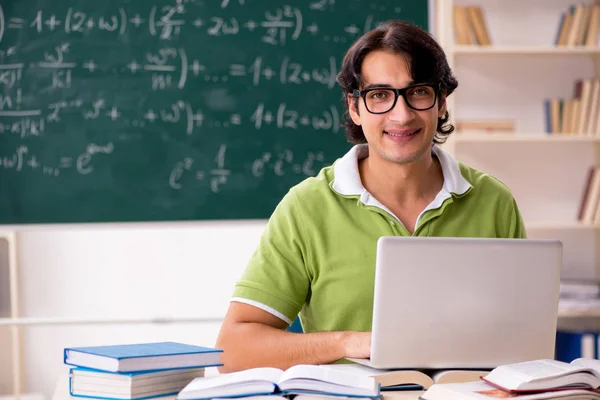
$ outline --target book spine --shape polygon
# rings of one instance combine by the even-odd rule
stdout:
[[[574,332],[558,331],[556,336],[555,357],[556,360],[566,362],[570,362],[578,358],[598,359],[598,338],[599,334],[595,332]]]

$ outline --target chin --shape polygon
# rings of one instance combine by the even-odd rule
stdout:
[[[408,164],[416,162],[422,159],[426,151],[419,150],[417,151],[393,152],[385,153],[383,158],[387,161],[396,164]]]

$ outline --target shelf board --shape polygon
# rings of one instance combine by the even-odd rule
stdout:
[[[458,45],[453,48],[454,54],[477,55],[483,55],[487,54],[492,55],[496,54],[499,55],[600,55],[600,47],[586,47],[582,46],[572,47],[535,46],[490,46]]]
[[[565,310],[559,310],[558,314],[558,318],[571,318],[600,317],[600,310],[596,309],[585,310],[585,309],[578,310],[578,309],[570,309]]]
[[[451,137],[453,141],[460,143],[483,142],[558,142],[562,143],[567,142],[600,142],[600,136],[572,134],[539,134],[497,133],[493,134],[487,133],[462,133],[456,132]]]
[[[600,226],[591,224],[583,224],[576,221],[570,222],[529,222],[525,221],[525,228],[528,230],[556,229],[561,230],[595,230],[600,229]]]

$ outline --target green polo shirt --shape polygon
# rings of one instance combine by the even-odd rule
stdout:
[[[376,247],[377,240],[382,236],[409,236],[409,232],[394,215],[365,190],[361,182],[358,167],[358,160],[368,155],[368,145],[357,145],[331,166],[322,169],[316,177],[309,178],[292,188],[279,204],[269,220],[258,247],[234,290],[232,300],[256,306],[291,324],[299,312],[304,332],[353,330],[370,332],[372,325]],[[509,189],[494,177],[458,162],[439,147],[434,145],[433,152],[440,162],[444,178],[443,187],[436,197],[419,216],[413,236],[428,236],[510,238],[522,238],[526,236],[522,219],[516,203]]]

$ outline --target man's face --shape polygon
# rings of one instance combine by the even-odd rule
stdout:
[[[437,127],[437,119],[445,113],[445,101],[437,96],[436,104],[428,110],[418,111],[408,106],[402,96],[398,96],[395,106],[388,112],[381,114],[373,114],[368,111],[362,96],[358,102],[358,111],[355,106],[357,100],[351,95],[348,99],[351,117],[354,123],[361,126],[369,146],[370,156],[379,158],[386,161],[398,164],[405,164],[415,162],[430,154],[430,150]],[[409,65],[402,55],[380,50],[376,50],[368,54],[362,63],[361,72],[364,82],[362,89],[374,86],[387,86],[393,88],[404,88],[421,82],[413,82],[409,70]],[[380,94],[375,94],[374,102],[384,97]],[[412,98],[422,97],[422,92],[416,92]],[[375,108],[370,106],[371,112]]]

